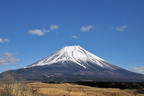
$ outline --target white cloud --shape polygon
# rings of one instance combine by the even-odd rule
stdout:
[[[127,25],[123,25],[118,27],[112,28],[114,30],[121,31],[121,32],[125,30],[125,29],[129,27]]]
[[[39,36],[45,35],[45,32],[44,31],[39,29],[34,29],[36,30],[29,30],[28,33]]]
[[[86,31],[89,31],[93,28],[95,27],[91,25],[86,25],[88,26],[83,26],[79,29],[84,32]]]
[[[46,34],[46,32],[48,32],[53,31],[58,29],[60,27],[57,25],[52,25],[51,24],[50,29],[46,30],[48,29],[42,29],[44,30],[39,29],[29,30],[28,33],[33,35],[42,36]]]
[[[0,38],[0,43],[2,43],[9,42],[9,39],[5,38],[5,39]]]
[[[138,68],[135,67],[131,70],[134,72],[135,72],[139,73],[144,74],[144,66],[142,66]]]
[[[20,60],[18,59],[14,56],[16,54],[12,53],[4,52],[6,53],[2,53],[0,56],[0,65],[5,65],[18,64],[16,63]]]
[[[73,35],[75,36],[72,36],[73,39],[78,39],[80,37]]]
[[[51,25],[50,27],[51,31],[56,30],[60,27],[57,25]]]
[[[43,32],[50,32],[50,30],[43,29]]]

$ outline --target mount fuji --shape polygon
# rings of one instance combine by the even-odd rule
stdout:
[[[144,75],[132,72],[116,66],[111,64],[103,59],[91,53],[79,46],[67,46],[65,47],[53,54],[43,59],[25,67],[20,69],[7,71],[10,72],[12,72],[17,74],[27,80],[34,81],[144,81]]]

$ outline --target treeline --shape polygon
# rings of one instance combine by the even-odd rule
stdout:
[[[81,81],[79,82],[75,82],[75,84],[89,86],[93,87],[106,88],[114,88],[127,89],[143,89],[144,87],[144,82],[99,82],[85,81]]]
[[[42,83],[56,84],[65,83],[69,83],[81,85],[89,86],[93,87],[106,88],[113,88],[128,89],[144,89],[144,82],[101,82],[97,81],[99,82],[95,81],[85,81],[71,82],[62,82],[48,81],[49,82],[45,81]]]

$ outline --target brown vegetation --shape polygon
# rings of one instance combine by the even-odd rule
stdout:
[[[121,90],[117,88],[98,88],[85,86],[72,84],[67,83],[59,84],[54,84],[38,83],[31,83],[30,85],[32,89],[36,89],[35,88],[39,90],[35,93],[40,94],[42,94],[48,96],[144,96],[144,94],[141,94],[139,93],[135,90]]]
[[[24,81],[20,80],[22,82],[18,82],[17,78],[16,77],[18,76],[12,75],[14,76],[7,74],[3,76],[3,77],[0,81],[0,96],[144,96],[144,89],[130,89],[132,90],[128,89],[123,90],[116,88],[100,88],[92,87],[81,85],[66,83],[55,84],[41,83],[25,83]]]
[[[15,79],[17,79],[15,75],[9,74],[5,74],[1,77],[3,78],[0,80],[0,96],[42,96],[40,95],[34,94],[30,86],[27,86],[29,85],[23,82],[19,82]]]

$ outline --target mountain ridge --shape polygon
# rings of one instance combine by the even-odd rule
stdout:
[[[85,63],[89,62],[94,63],[102,67],[108,67],[114,69],[110,66],[107,65],[109,64],[104,64],[103,62],[109,63],[108,62],[101,58],[89,52],[78,45],[73,45],[75,46],[66,46],[62,48],[62,49],[51,55],[33,64],[23,68],[27,68],[35,66],[40,66],[49,65],[54,63],[68,61],[72,61],[81,66],[85,68],[87,67],[82,64]]]
[[[144,75],[132,72],[116,66],[95,55],[91,53],[79,46],[67,46],[49,56],[32,64],[20,69],[14,70],[9,71],[17,74],[27,80],[34,81],[77,81],[85,81],[89,80],[96,81],[144,81]]]

